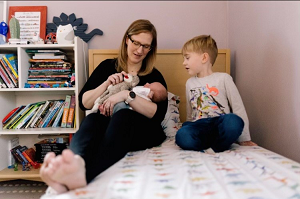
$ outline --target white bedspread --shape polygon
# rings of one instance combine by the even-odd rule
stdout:
[[[168,139],[161,146],[143,151],[133,152],[129,153],[121,160],[101,174],[92,182],[88,186],[59,195],[44,195],[41,199],[169,199],[192,199],[196,198],[207,199],[267,199],[300,198],[300,164],[261,147],[244,147],[234,144],[232,149],[221,153],[209,154],[200,152],[180,150],[174,143],[174,139]]]

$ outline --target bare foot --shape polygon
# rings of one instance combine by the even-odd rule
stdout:
[[[52,180],[60,183],[61,184],[65,185],[71,190],[83,187],[87,185],[85,173],[85,163],[83,159],[78,155],[75,155],[71,150],[67,149],[62,152],[62,155],[58,156],[54,159],[52,159],[50,164],[49,165],[49,170],[50,168],[52,173],[51,178]]]
[[[51,152],[45,156],[44,162],[40,170],[40,175],[43,181],[49,186],[57,192],[58,194],[63,193],[68,191],[67,187],[53,180],[52,180],[50,176],[52,175],[52,169],[49,169],[49,164],[51,161],[51,160],[55,158],[55,153]]]
[[[239,145],[244,146],[257,146],[257,144],[251,141],[244,141],[242,142],[238,142]]]

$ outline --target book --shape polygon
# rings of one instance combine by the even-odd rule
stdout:
[[[29,59],[30,64],[31,63],[40,62],[59,62],[63,63],[65,61],[61,59]]]
[[[32,59],[58,59],[67,60],[67,59],[66,55],[55,55],[51,56],[49,55],[39,54],[41,55],[36,55],[32,56]]]
[[[72,95],[71,98],[69,110],[67,122],[66,127],[68,128],[72,128],[74,123],[73,124],[75,109],[75,104],[76,98],[75,100],[75,95]]]
[[[28,109],[28,107],[32,104],[28,104],[23,108],[22,109],[22,110],[17,113],[10,121],[9,119],[9,122],[3,126],[3,129],[9,129],[21,116],[26,109]]]
[[[43,108],[44,109],[37,121],[34,125],[35,128],[39,128],[43,120],[49,111],[49,110],[52,106],[54,102],[55,101],[50,100],[49,101],[48,105]]]
[[[1,64],[0,67],[0,75],[1,77],[4,81],[8,87],[9,88],[14,88],[14,86],[10,79],[6,73],[3,67],[2,66]]]
[[[8,162],[9,162],[8,166],[10,166],[16,163],[17,160],[16,159],[12,153],[11,154],[11,149],[12,149],[19,145],[19,137],[13,137],[15,138],[11,138],[8,143],[9,154],[8,155]]]
[[[16,151],[17,148],[21,148],[21,146],[19,145],[15,147],[10,150],[11,153],[14,157],[16,161],[17,162],[22,163],[23,161],[23,159],[21,157]]]
[[[64,110],[65,102],[63,102],[61,107],[52,125],[52,127],[56,127],[60,126],[62,115]]]
[[[52,125],[54,122],[56,118],[63,106],[64,105],[64,101],[61,101],[60,105],[54,115],[50,120],[48,124],[47,123],[47,127],[53,126]]]
[[[50,124],[54,121],[54,119],[56,116],[59,110],[60,109],[63,102],[64,101],[58,101],[54,108],[51,112],[48,117],[43,124],[43,127],[47,127],[51,125]]]
[[[7,86],[5,82],[0,75],[0,88],[7,88]]]
[[[14,74],[17,79],[18,77],[18,66],[17,55],[13,54],[4,54],[3,57],[3,59],[7,64],[10,68]]]
[[[43,104],[43,106],[39,111],[30,125],[31,128],[34,128],[35,127],[37,122],[45,110],[46,109],[48,108],[50,101],[49,100],[44,103],[46,104]]]
[[[61,103],[61,101],[55,101],[51,108],[49,109],[48,113],[44,118],[42,122],[40,127],[45,128],[43,127],[47,127],[48,124],[52,118],[59,107]]]
[[[18,84],[18,78],[14,76],[13,72],[11,70],[8,66],[3,60],[3,59],[0,58],[0,66],[1,64],[3,68],[10,79],[13,83],[16,88]]]
[[[27,147],[25,146],[22,147],[18,148],[17,147],[16,151],[22,159],[22,162],[25,162],[27,165],[28,161],[24,156],[22,153],[23,151],[27,149]]]
[[[64,105],[64,109],[62,117],[61,127],[65,128],[67,124],[67,122],[69,110],[71,100],[71,96],[70,95],[66,95],[65,103]]]
[[[38,103],[34,104],[36,105],[31,105],[33,106],[23,117],[19,122],[19,123],[15,125],[14,129],[20,129],[28,123],[28,122],[35,113],[38,108],[41,105]]]
[[[24,119],[28,112],[30,112],[34,106],[34,104],[30,104],[30,106],[27,106],[29,107],[24,110],[24,111],[18,119],[11,125],[9,129],[16,129],[17,126],[22,123],[23,119]]]
[[[15,108],[11,111],[3,118],[2,123],[3,125],[7,123],[8,121],[9,123],[9,120],[15,116],[20,110],[26,106],[22,105],[20,106]]]
[[[36,110],[34,114],[26,125],[25,128],[26,130],[29,126],[30,127],[31,124],[34,120],[36,116],[44,105],[43,103],[41,104],[40,105],[37,110],[37,112]]]
[[[35,161],[34,163],[35,159],[35,150],[33,148],[29,148],[22,152],[22,154],[32,166],[36,165]]]
[[[64,54],[66,53],[62,51],[57,49],[26,49],[26,53],[30,54],[41,53],[49,53],[60,54]]]

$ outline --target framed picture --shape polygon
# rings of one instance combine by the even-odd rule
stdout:
[[[8,23],[8,24],[13,15],[16,19],[18,19],[20,26],[20,39],[23,40],[31,40],[35,38],[38,34],[40,38],[45,39],[46,33],[47,11],[47,6],[10,6],[9,8]],[[8,33],[8,38],[10,38],[10,33]]]

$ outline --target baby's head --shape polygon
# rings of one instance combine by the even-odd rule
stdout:
[[[218,54],[218,50],[216,42],[210,35],[199,35],[201,36],[197,36],[191,39],[185,43],[182,49],[182,54],[186,54],[186,52],[193,52],[201,54],[205,53],[209,53],[208,54],[210,58],[210,61],[212,65],[214,64]]]
[[[168,94],[166,89],[161,83],[157,82],[152,82],[154,83],[146,83],[143,87],[150,88],[150,92],[148,96],[153,102],[158,102],[162,101],[166,99]]]

